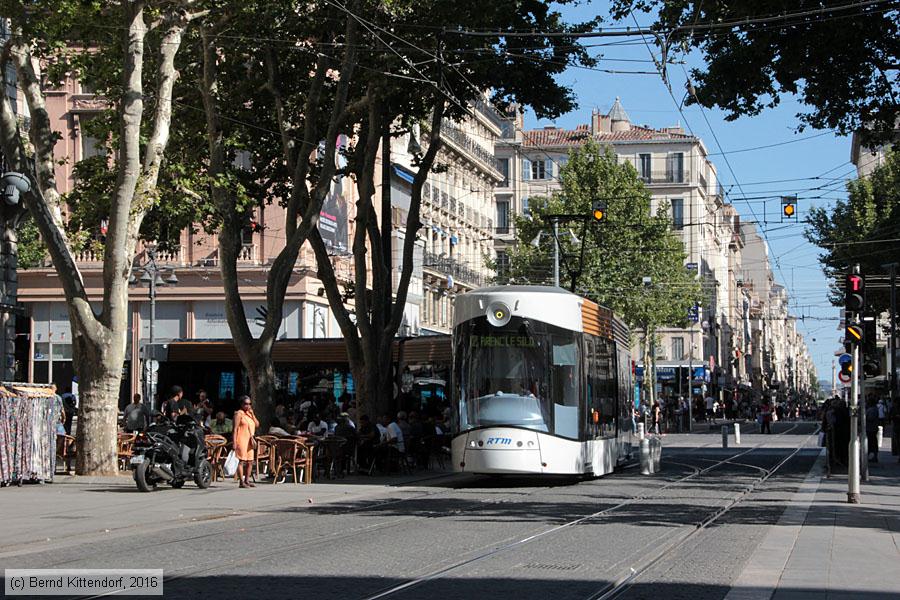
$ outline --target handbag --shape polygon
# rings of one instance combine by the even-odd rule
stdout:
[[[824,431],[820,431],[818,435],[818,441],[819,447],[826,447],[826,435]]]
[[[236,456],[234,451],[232,449],[229,453],[224,463],[223,468],[225,476],[229,477],[233,476],[236,472],[239,465],[239,461]]]

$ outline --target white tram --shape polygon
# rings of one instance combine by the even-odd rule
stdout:
[[[494,474],[604,475],[631,458],[633,435],[631,366],[626,327],[610,310],[560,288],[533,286],[486,287],[456,297],[453,337],[453,394],[455,435],[451,444],[455,471]]]

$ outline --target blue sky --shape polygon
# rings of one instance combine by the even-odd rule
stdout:
[[[783,97],[781,105],[758,116],[726,121],[722,110],[706,109],[705,116],[697,106],[684,107],[682,117],[659,75],[612,73],[571,68],[559,79],[574,88],[580,108],[554,121],[536,121],[532,115],[526,118],[526,128],[553,124],[565,128],[590,122],[591,109],[598,108],[607,112],[617,95],[633,122],[658,127],[680,124],[703,140],[717,169],[728,198],[746,220],[763,222],[761,229],[766,232],[776,280],[786,286],[790,294],[791,314],[803,318],[798,324],[806,339],[821,379],[830,380],[833,352],[839,347],[838,310],[827,301],[827,282],[817,260],[818,249],[803,239],[803,221],[810,206],[828,206],[846,195],[844,181],[856,176],[850,161],[850,138],[810,129],[798,134],[796,114],[804,109],[793,97]],[[596,38],[586,42],[592,44],[614,42],[618,45],[592,48],[592,53],[604,57],[595,68],[617,71],[655,71],[650,61],[650,52],[639,38]],[[787,225],[781,222],[781,204],[776,197],[763,200],[741,199],[794,194],[798,195],[799,223]],[[685,91],[686,71],[699,60],[692,56],[686,65],[669,65],[668,72],[674,96],[680,104]],[[571,20],[606,11],[606,2],[598,2],[565,11]],[[759,150],[737,151],[788,141],[793,142]],[[637,16],[641,25],[650,23],[647,16]],[[801,178],[805,180],[770,183],[774,181]]]

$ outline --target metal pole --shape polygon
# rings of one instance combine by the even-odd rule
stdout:
[[[558,288],[560,284],[559,275],[559,259],[560,261],[559,251],[558,220],[558,218],[553,218],[554,255],[554,285]]]
[[[145,359],[147,372],[147,400],[148,410],[152,411],[154,402],[155,386],[153,383],[153,373],[152,369],[153,361],[153,345],[155,341],[154,331],[155,327],[156,297],[156,278],[158,274],[155,263],[156,262],[152,262],[151,279],[149,290],[150,304],[149,342]]]
[[[861,452],[860,453],[860,466],[861,480],[868,483],[868,455],[869,451],[868,444],[868,439],[866,433],[866,410],[867,406],[866,391],[866,378],[864,372],[859,381],[859,419],[860,441]]]
[[[890,263],[890,342],[889,361],[890,371],[889,375],[890,391],[890,405],[892,414],[896,414],[896,412],[900,407],[897,406],[897,386],[896,365],[895,361],[896,355],[896,319],[897,315],[896,298],[896,271],[897,263]],[[896,441],[900,434],[895,427],[892,434]]]
[[[860,499],[860,445],[858,424],[859,424],[858,406],[859,348],[857,344],[853,344],[852,355],[852,364],[851,385],[849,402],[850,414],[850,435],[848,465],[848,503],[859,503]]]

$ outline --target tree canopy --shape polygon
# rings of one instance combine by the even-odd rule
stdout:
[[[872,140],[891,138],[900,117],[900,44],[900,23],[897,0],[854,2],[843,0],[797,0],[787,3],[782,0],[733,1],[673,0],[613,0],[612,14],[633,26],[634,12],[652,13],[656,19],[653,27],[659,34],[656,41],[666,48],[669,59],[680,50],[700,50],[705,67],[692,69],[692,81],[696,95],[689,94],[687,102],[723,108],[731,120],[779,105],[782,94],[793,94],[810,109],[798,115],[801,130],[805,126],[834,129],[843,134],[865,129]]]
[[[652,331],[658,327],[686,325],[690,308],[701,299],[700,286],[684,265],[686,256],[682,242],[673,231],[668,205],[664,202],[653,213],[650,196],[632,165],[618,163],[611,149],[602,147],[592,139],[571,153],[560,173],[561,190],[548,197],[529,198],[529,215],[515,217],[517,244],[510,254],[510,277],[519,282],[535,284],[549,282],[553,258],[552,214],[582,214],[589,217],[594,200],[603,200],[608,204],[604,222],[590,224],[582,230],[578,221],[561,224],[559,240],[564,264],[560,276],[562,286],[568,287],[566,272],[578,267],[582,241],[585,246],[584,267],[576,290],[621,315],[630,326]],[[536,246],[531,243],[540,234],[540,243]],[[645,277],[650,277],[650,285],[645,285]]]
[[[839,306],[843,301],[843,274],[848,273],[853,265],[859,263],[863,274],[885,274],[886,270],[882,265],[895,261],[900,251],[900,170],[900,148],[887,151],[885,162],[874,170],[870,176],[850,181],[847,185],[848,195],[847,200],[838,200],[833,207],[816,207],[810,211],[805,235],[810,242],[823,249],[818,258],[826,274],[832,280],[830,301]],[[888,293],[868,290],[867,303],[878,312],[889,307]]]

